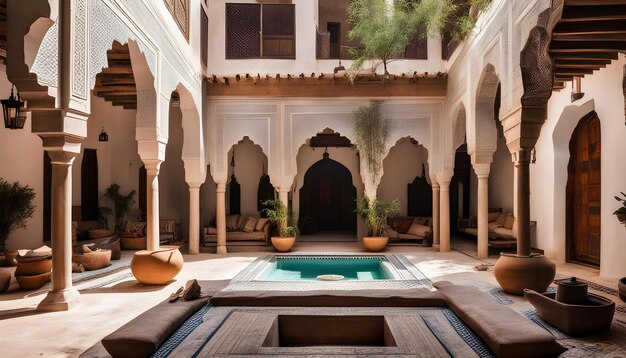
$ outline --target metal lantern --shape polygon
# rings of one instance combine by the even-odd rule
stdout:
[[[5,128],[14,129],[23,129],[26,119],[26,113],[22,110],[24,106],[24,102],[20,101],[19,92],[16,99],[14,95],[14,86],[12,86],[10,98],[1,101],[3,112],[5,124]]]
[[[108,135],[104,129],[104,127],[102,127],[102,130],[99,136],[99,141],[102,142],[108,142]]]

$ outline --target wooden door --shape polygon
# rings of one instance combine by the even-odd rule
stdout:
[[[601,138],[600,121],[596,113],[592,112],[581,120],[575,130],[570,141],[570,159],[568,167],[567,198],[567,260],[594,265],[600,265],[601,231]]]

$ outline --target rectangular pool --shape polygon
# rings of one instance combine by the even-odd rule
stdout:
[[[318,276],[329,275],[334,275],[343,276],[343,280],[385,280],[395,278],[391,272],[390,264],[385,256],[358,256],[354,257],[340,256],[312,256],[308,257],[304,256],[276,256],[261,275],[257,276],[256,280],[273,281],[285,281],[318,280]]]

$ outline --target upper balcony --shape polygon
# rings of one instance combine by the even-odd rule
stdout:
[[[347,69],[352,63],[347,49],[353,45],[347,37],[351,25],[347,22],[346,10],[351,0],[301,0],[279,1],[231,0],[213,0],[208,3],[208,44],[207,75],[268,74],[332,73],[340,60]],[[417,34],[400,58],[390,64],[389,69],[391,73],[436,73],[445,71],[445,61],[442,55],[442,40],[438,38],[424,39]]]

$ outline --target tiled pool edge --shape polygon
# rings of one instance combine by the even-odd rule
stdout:
[[[359,253],[344,253],[325,252],[320,253],[276,254],[268,254],[257,258],[233,278],[224,291],[302,291],[325,290],[391,290],[429,287],[433,283],[403,255],[395,254],[375,254],[371,255]],[[352,257],[383,256],[391,263],[401,276],[402,279],[363,281],[336,281],[332,282],[314,281],[265,281],[253,280],[277,256],[337,256]]]

